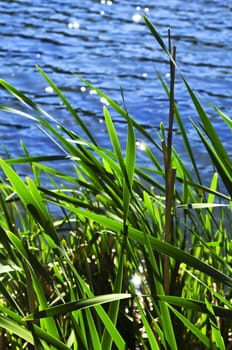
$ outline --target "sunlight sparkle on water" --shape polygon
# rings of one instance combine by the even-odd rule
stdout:
[[[144,151],[146,150],[146,146],[145,143],[144,143],[140,141],[136,141],[136,145],[139,150]]]
[[[106,105],[109,105],[109,102],[103,97],[101,97],[100,100],[100,102]]]
[[[68,23],[68,27],[71,29],[78,29],[80,26],[80,24],[76,21],[72,22],[70,22]]]
[[[141,285],[141,277],[139,275],[135,274],[131,280],[132,283],[136,289],[139,289]]]
[[[139,22],[142,18],[142,14],[135,13],[132,17],[132,20],[135,22]],[[141,7],[142,6],[136,6],[136,11],[143,11]],[[149,12],[149,8],[147,7],[145,7],[144,10],[144,12]]]
[[[109,6],[110,6],[114,3],[110,0],[106,1],[105,0],[101,0],[100,2],[101,4],[105,4]]]
[[[135,22],[139,22],[141,20],[142,16],[139,14],[135,14],[132,16],[132,20]]]
[[[91,95],[97,94],[97,91],[95,90],[90,90],[89,93]]]
[[[49,93],[53,93],[54,90],[53,89],[51,86],[47,86],[45,89],[46,92]]]

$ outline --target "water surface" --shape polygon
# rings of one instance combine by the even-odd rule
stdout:
[[[231,116],[231,91],[232,71],[231,54],[232,40],[231,31],[232,1],[200,0],[196,2],[177,0],[163,1],[159,0],[153,1],[99,1],[89,0],[81,2],[54,0],[48,2],[36,0],[32,1],[0,1],[0,56],[1,78],[8,81],[26,93],[66,126],[75,127],[71,118],[36,69],[35,65],[39,64],[55,82],[70,100],[75,108],[99,141],[106,146],[109,142],[105,135],[102,111],[103,102],[89,89],[85,89],[74,73],[85,78],[121,103],[120,87],[122,87],[128,112],[140,123],[147,126],[154,135],[161,122],[167,123],[168,107],[167,100],[155,73],[157,68],[167,83],[169,79],[169,69],[166,58],[144,24],[141,14],[146,14],[166,40],[168,27],[171,27],[174,42],[177,46],[177,61],[190,84],[200,96],[213,102],[227,114]],[[31,121],[1,112],[0,117],[1,142],[12,156],[18,156],[22,153],[19,142],[24,139],[30,152],[36,154],[57,152],[56,147],[41,134]],[[194,148],[198,154],[202,169],[208,172],[208,158],[204,150],[199,147],[199,141],[189,121],[189,117],[196,118],[183,85],[177,77],[176,99]],[[219,133],[227,147],[231,152],[231,135],[219,118],[211,111],[210,113]],[[125,144],[126,125],[113,113],[122,144]],[[13,106],[18,106],[10,96],[0,89],[1,103]],[[178,150],[182,150],[177,130],[175,137],[175,145]],[[141,150],[138,161],[143,164],[144,158]]]

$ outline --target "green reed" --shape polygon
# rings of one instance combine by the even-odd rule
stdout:
[[[82,130],[82,136],[63,125],[20,91],[5,81],[0,81],[1,86],[18,99],[23,105],[22,110],[0,105],[0,110],[16,114],[21,118],[30,118],[48,138],[59,147],[60,156],[46,155],[34,156],[29,154],[25,139],[21,144],[25,157],[1,159],[2,178],[0,185],[0,231],[1,235],[0,272],[0,349],[27,349],[168,349],[225,349],[230,343],[232,307],[231,302],[231,193],[232,183],[231,160],[205,110],[177,66],[170,36],[168,48],[148,19],[144,17],[145,23],[170,61],[171,77],[170,88],[166,84],[158,72],[157,75],[169,99],[169,122],[167,136],[163,124],[156,138],[152,136],[129,115],[127,111],[97,88],[81,78],[85,84],[107,100],[109,107],[103,109],[108,139],[112,147],[108,149],[100,145],[62,92],[39,66],[38,70],[53,89],[75,122]],[[215,170],[209,186],[205,185],[179,110],[174,98],[175,78],[176,71],[180,75],[199,116],[199,123],[192,121],[202,146],[206,148]],[[173,133],[172,128],[174,117],[177,123],[193,170],[190,171],[172,144]],[[126,150],[122,148],[111,114],[112,109],[127,122],[127,139]],[[136,137],[139,133],[143,141],[148,167],[138,166],[136,160]],[[231,128],[231,119],[216,107],[211,105],[226,126]],[[17,167],[23,164],[28,166],[28,175],[25,179],[18,174]],[[73,168],[72,173],[56,168],[59,161],[66,162],[68,169]],[[133,282],[135,275],[142,279],[138,290]],[[223,193],[218,190],[218,181],[223,181],[225,189]]]

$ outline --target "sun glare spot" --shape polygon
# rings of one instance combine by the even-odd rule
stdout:
[[[85,92],[86,91],[86,87],[85,86],[81,86],[80,88],[81,92]]]
[[[81,26],[80,25],[77,21],[73,22],[69,22],[68,24],[68,27],[71,29],[77,29]]]
[[[109,105],[109,102],[103,97],[101,97],[100,100],[100,102],[106,105]]]
[[[91,95],[97,94],[97,91],[95,90],[90,90],[89,93]]]
[[[53,93],[54,91],[52,87],[51,86],[47,86],[45,89],[45,92],[49,93]]]
[[[135,14],[132,16],[132,20],[135,22],[139,22],[141,20],[142,16],[139,14]]]
[[[141,277],[139,275],[135,274],[131,280],[132,283],[136,289],[139,289],[141,285]]]
[[[136,141],[136,145],[139,150],[144,151],[146,150],[146,146],[145,143],[144,143],[140,141]]]

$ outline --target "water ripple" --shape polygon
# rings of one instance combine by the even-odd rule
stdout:
[[[99,122],[102,118],[102,104],[96,96],[90,95],[88,90],[82,91],[80,83],[73,72],[86,78],[117,100],[121,101],[120,86],[123,88],[126,104],[129,111],[141,124],[157,128],[161,120],[166,120],[168,105],[155,73],[156,67],[168,82],[169,69],[166,59],[144,24],[141,15],[146,14],[166,40],[168,26],[170,26],[177,49],[177,59],[182,71],[196,91],[206,98],[210,99],[227,113],[231,112],[230,86],[232,69],[231,56],[232,39],[231,32],[231,22],[232,6],[230,2],[200,0],[196,2],[176,0],[148,2],[144,0],[138,2],[97,0],[88,0],[81,2],[54,0],[44,3],[38,0],[30,1],[0,1],[1,14],[0,19],[0,52],[1,78],[6,79],[33,97],[51,113],[58,114],[64,121],[69,122],[69,117],[63,107],[36,70],[35,65],[39,64],[57,83],[81,114],[97,137],[101,140]],[[188,118],[192,113],[191,106],[186,102],[187,96],[183,86],[178,82],[176,94],[179,107],[186,120],[186,128],[191,127]],[[10,151],[15,149],[15,142],[20,140],[22,130],[15,128],[14,142],[9,141],[13,134],[9,126],[9,136],[4,140]],[[1,103],[15,104],[6,93],[0,90]],[[125,142],[125,128],[121,127],[120,139]],[[229,143],[231,135],[222,131],[222,135]],[[0,124],[4,125],[6,116],[0,113]],[[29,147],[33,152],[37,147],[32,139]],[[220,120],[214,120],[220,131]],[[20,125],[17,120],[13,118],[16,125]]]

